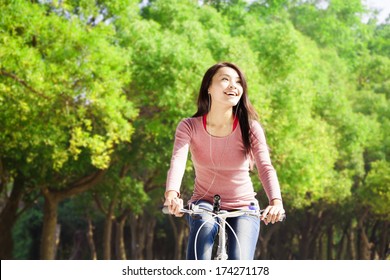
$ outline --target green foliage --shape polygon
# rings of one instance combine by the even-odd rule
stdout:
[[[320,8],[317,5],[318,1],[314,0],[310,1],[306,1],[299,5],[297,5],[291,9],[291,18],[298,30],[299,30],[317,42],[320,47],[331,47],[336,49],[339,55],[347,60],[349,66],[353,68],[358,67],[355,64],[360,52],[365,49],[369,35],[371,27],[362,23],[362,17],[366,12],[361,1],[357,0],[348,1],[338,0],[326,1],[325,4],[327,4],[325,8]]]
[[[378,161],[372,162],[370,171],[366,179],[365,185],[359,192],[359,193],[364,204],[370,207],[372,212],[376,214],[383,215],[384,219],[390,219],[390,166],[389,162],[381,160],[383,161]]]
[[[343,211],[349,213],[363,205],[370,209],[370,214],[388,219],[390,138],[389,23],[375,26],[372,21],[366,24],[361,20],[365,11],[360,0],[308,1],[282,0],[242,1],[153,0],[141,9],[138,0],[112,0],[23,1],[1,1],[0,8],[0,132],[1,178],[22,171],[31,186],[65,187],[66,183],[97,168],[109,169],[102,183],[88,194],[80,195],[62,205],[61,217],[69,210],[77,216],[96,212],[93,196],[98,196],[104,206],[115,201],[115,215],[128,208],[141,215],[145,210],[157,215],[158,207],[162,202],[166,173],[168,169],[176,126],[182,118],[191,116],[196,111],[196,100],[202,76],[207,68],[219,60],[236,62],[247,75],[250,98],[260,115],[280,182],[285,203],[292,210],[315,206],[320,212],[345,203]],[[37,213],[35,208],[21,219],[15,228],[17,259],[29,254],[21,249],[35,243],[22,231]],[[184,196],[191,195],[194,174],[189,160],[182,190]],[[260,184],[254,175],[256,190],[260,191]],[[59,219],[67,225],[73,221]]]
[[[92,191],[94,195],[97,195],[100,202],[107,209],[111,202],[116,201],[116,214],[120,214],[124,209],[129,209],[135,213],[141,213],[144,205],[148,202],[149,198],[145,192],[143,182],[137,180],[131,177],[127,176],[122,178],[117,175],[118,174],[117,170],[112,170],[111,173],[106,176],[106,180]]]
[[[68,18],[56,14],[55,10],[39,4],[30,4],[20,1],[14,1],[2,9],[0,27],[2,31],[0,53],[1,64],[0,91],[2,128],[1,139],[1,152],[4,157],[17,160],[20,166],[39,164],[42,169],[42,164],[55,171],[60,171],[63,166],[72,159],[77,161],[83,150],[87,151],[92,165],[98,168],[107,168],[115,145],[121,142],[130,140],[133,129],[129,121],[135,117],[137,113],[131,102],[127,101],[122,92],[122,87],[130,82],[130,49],[120,48],[115,45],[113,28],[108,25],[101,24],[91,28],[75,15],[70,14]]]
[[[381,55],[388,58],[390,57],[390,25],[388,24],[382,24],[375,29],[375,33],[373,37],[371,38],[370,39],[369,44],[369,48],[373,53]]]

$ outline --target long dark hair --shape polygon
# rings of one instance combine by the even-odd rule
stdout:
[[[239,76],[241,81],[241,85],[243,89],[243,93],[240,100],[237,105],[233,107],[233,113],[238,117],[244,146],[247,154],[249,154],[251,150],[250,133],[250,120],[258,120],[258,116],[255,110],[248,97],[247,84],[245,77],[243,73],[238,66],[232,63],[228,62],[220,62],[210,67],[206,72],[203,77],[201,85],[199,92],[197,104],[198,108],[196,112],[193,117],[198,117],[207,114],[211,107],[210,100],[211,100],[208,94],[208,89],[212,81],[213,76],[216,74],[219,69],[223,67],[227,67],[231,68],[235,70]]]

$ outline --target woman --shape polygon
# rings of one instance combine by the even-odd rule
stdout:
[[[211,210],[214,195],[218,193],[221,197],[221,209],[226,210],[246,208],[252,203],[258,206],[250,176],[251,162],[255,162],[261,182],[269,200],[269,204],[260,218],[265,224],[277,222],[284,212],[280,189],[276,173],[271,162],[263,130],[257,120],[257,115],[248,97],[246,80],[241,70],[234,64],[227,62],[222,62],[214,65],[207,70],[203,78],[198,98],[198,110],[193,117],[182,120],[177,127],[171,163],[167,178],[164,206],[168,206],[170,213],[179,216],[183,215],[178,211],[183,207],[183,201],[180,197],[180,187],[186,164],[189,149],[190,150],[195,171],[195,179],[194,192],[188,203],[200,205]],[[229,228],[227,229],[228,237],[228,259],[253,259],[260,227],[260,221],[257,217],[245,216],[227,219],[238,237],[239,244]],[[215,223],[208,223],[202,227],[198,237],[196,252],[194,247],[195,237],[199,228],[207,218],[195,219],[188,217],[190,232],[187,251],[187,259],[207,259],[211,258],[214,239],[219,226]]]

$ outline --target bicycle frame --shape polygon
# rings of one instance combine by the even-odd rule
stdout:
[[[227,238],[226,231],[226,220],[224,219],[222,219],[220,229],[218,232],[218,240],[219,240],[217,252],[215,259],[216,260],[226,260],[228,259],[228,255],[226,249],[226,236]],[[238,238],[237,240],[237,241],[239,245]]]
[[[195,238],[194,249],[195,255],[195,259],[197,259],[197,255],[196,246],[199,233],[203,226],[212,220],[219,226],[218,237],[218,245],[216,254],[214,260],[228,260],[228,255],[226,249],[227,240],[226,229],[226,225],[229,227],[237,241],[240,253],[240,260],[241,258],[241,250],[239,240],[235,232],[231,226],[226,221],[227,218],[237,217],[245,215],[250,215],[258,217],[260,216],[260,211],[256,210],[237,210],[230,212],[225,210],[221,210],[216,213],[205,209],[201,209],[200,212],[211,214],[211,218],[205,221],[199,228],[196,234]],[[200,213],[198,209],[192,213]],[[215,220],[219,218],[219,222]],[[190,210],[187,210],[187,214]]]

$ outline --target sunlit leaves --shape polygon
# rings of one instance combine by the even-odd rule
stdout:
[[[39,167],[45,162],[45,170],[79,170],[80,162],[87,163],[98,168],[109,168],[113,154],[118,148],[127,151],[114,156],[121,162],[128,164],[130,172],[138,181],[152,185],[163,184],[169,161],[175,127],[181,118],[194,114],[197,94],[204,71],[215,62],[225,60],[237,63],[247,75],[250,98],[260,114],[260,120],[265,129],[272,156],[282,184],[282,190],[294,205],[303,205],[323,199],[333,201],[341,200],[350,194],[352,186],[377,169],[367,170],[371,161],[386,160],[389,152],[389,112],[388,99],[389,95],[387,45],[388,25],[380,26],[373,35],[373,26],[364,24],[359,20],[363,10],[360,2],[331,1],[329,5],[320,8],[317,1],[255,1],[251,4],[241,1],[205,1],[200,5],[198,1],[156,0],[140,11],[137,1],[73,1],[43,1],[39,4],[20,1],[8,1],[2,8],[0,46],[1,72],[0,81],[1,153],[24,164]],[[132,184],[133,188],[146,188],[151,186]]]
[[[386,219],[390,218],[390,166],[389,162],[383,161],[376,161],[371,164],[371,170],[369,174],[366,179],[364,186],[359,192],[359,193],[364,204],[368,205],[375,214],[383,215]]]
[[[129,143],[133,129],[130,121],[136,117],[137,111],[123,94],[123,87],[131,81],[130,61],[131,49],[117,47],[114,39],[115,31],[112,26],[102,24],[90,28],[80,15],[72,12],[71,6],[66,4],[56,9],[48,2],[44,4],[30,4],[16,1],[2,9],[2,19],[0,23],[2,30],[0,53],[1,61],[1,115],[3,126],[1,136],[4,140],[1,149],[4,156],[20,153],[19,159],[25,157],[31,168],[40,168],[41,164],[34,166],[38,153],[46,164],[59,171],[69,159],[78,160],[80,155],[88,155],[82,151],[89,151],[90,164],[98,168],[107,168],[110,163],[110,156],[117,144],[124,141]],[[91,12],[90,7],[81,5],[81,10]],[[60,8],[69,12],[68,17],[59,12]]]

